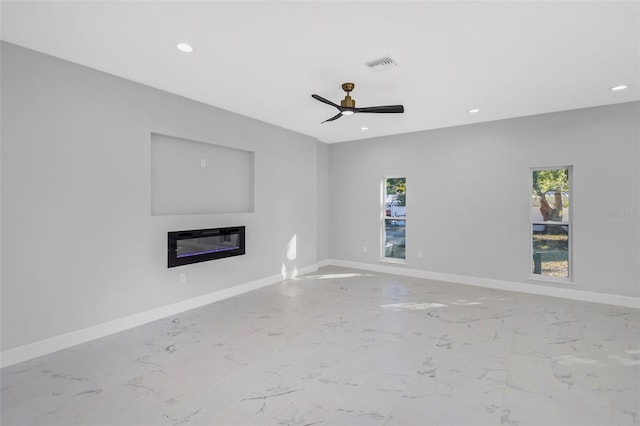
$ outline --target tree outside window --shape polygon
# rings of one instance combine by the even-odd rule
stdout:
[[[532,178],[531,209],[530,215],[532,242],[532,274],[537,275],[566,279],[570,277],[570,238],[571,234],[570,211],[571,194],[570,189],[570,179],[571,167],[562,167],[560,168],[532,169]]]
[[[405,260],[406,242],[406,177],[388,177],[384,179],[383,209],[382,248],[382,255],[383,259],[398,260]]]

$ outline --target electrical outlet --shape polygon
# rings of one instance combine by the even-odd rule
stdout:
[[[367,246],[363,246],[362,251],[363,253],[367,253],[368,249]]]
[[[422,251],[418,251],[417,253],[417,257],[420,258],[424,257],[423,256],[423,252]]]
[[[182,284],[186,283],[186,273],[181,273],[179,276],[179,282]]]
[[[201,159],[200,164],[201,162],[201,167],[204,168],[206,167],[206,163],[207,163],[206,159],[202,158],[204,159]]]

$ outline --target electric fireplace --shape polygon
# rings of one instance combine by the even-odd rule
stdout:
[[[168,266],[169,268],[188,264],[241,255],[245,254],[245,226],[232,227],[168,232]]]

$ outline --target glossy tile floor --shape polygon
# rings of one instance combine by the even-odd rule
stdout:
[[[11,367],[2,370],[2,426],[13,425],[390,425],[640,425],[640,313],[636,310],[332,267],[326,267],[311,275],[304,276]]]

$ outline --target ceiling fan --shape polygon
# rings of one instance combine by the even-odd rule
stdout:
[[[355,100],[351,98],[350,93],[355,87],[354,83],[347,82],[347,83],[342,84],[342,89],[347,93],[344,99],[342,100],[340,106],[316,94],[310,95],[315,99],[319,101],[332,106],[338,109],[339,113],[321,123],[322,124],[329,121],[333,121],[345,115],[351,115],[355,113],[403,113],[404,109],[403,105],[396,105],[378,106],[358,108],[355,107]]]

